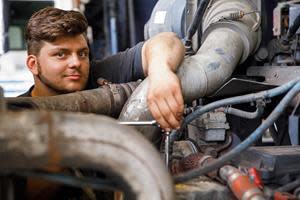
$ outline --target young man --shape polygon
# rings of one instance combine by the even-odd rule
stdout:
[[[92,89],[98,87],[97,83],[97,79],[101,77],[106,79],[113,83],[119,83],[133,81],[149,76],[148,105],[153,116],[163,129],[178,128],[180,125],[181,118],[183,111],[183,100],[180,83],[175,73],[184,56],[184,48],[180,40],[172,33],[162,33],[143,43],[139,43],[134,47],[125,51],[100,61],[90,62],[88,57],[89,51],[86,34],[87,26],[86,18],[80,13],[75,11],[66,11],[55,8],[49,7],[37,12],[30,18],[26,27],[25,37],[27,44],[28,57],[26,63],[33,75],[35,84],[31,87],[29,91],[21,96],[47,96],[56,95],[79,91],[86,89]]]

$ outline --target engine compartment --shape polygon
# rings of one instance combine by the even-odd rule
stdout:
[[[108,158],[96,160],[99,155],[89,156],[79,153],[86,162],[74,161],[78,155],[73,152],[72,141],[66,140],[70,147],[72,154],[64,154],[62,149],[59,154],[69,161],[63,165],[74,165],[79,168],[100,165],[101,172],[108,173],[114,184],[110,182],[101,182],[111,189],[121,189],[131,199],[175,199],[300,199],[300,163],[299,130],[300,52],[300,1],[221,0],[199,1],[190,0],[185,2],[179,1],[159,0],[145,29],[146,38],[163,31],[174,31],[181,37],[186,46],[186,58],[177,74],[181,79],[186,105],[183,123],[180,129],[165,133],[156,126],[133,125],[138,131],[126,127],[125,133],[133,131],[136,137],[148,138],[135,143],[140,151],[149,140],[156,148],[147,153],[136,151],[133,156],[144,163],[158,162],[158,164],[145,164],[143,171],[148,175],[144,178],[134,179],[123,174],[139,177],[144,175],[133,166],[138,162],[128,157],[128,168],[112,165],[107,165],[100,162],[109,162],[109,156],[113,154],[116,161],[117,157],[115,152],[104,151]],[[25,98],[1,98],[2,117],[18,115],[22,120],[28,115],[27,110],[13,115],[14,111],[22,108],[55,110],[40,116],[36,113],[29,114],[39,116],[34,126],[44,123],[51,128],[52,120],[57,118],[66,120],[64,132],[68,139],[68,127],[74,126],[66,123],[75,119],[68,115],[61,118],[55,111],[94,113],[119,116],[119,121],[152,121],[146,105],[145,91],[147,80],[140,83],[131,83],[120,85],[110,85],[91,91],[85,91],[84,95],[69,94],[61,97]],[[36,175],[34,170],[40,166],[42,161],[37,159],[42,155],[27,154],[7,143],[16,140],[20,140],[26,136],[10,137],[9,133],[26,134],[23,129],[29,125],[16,123],[14,129],[7,118],[0,126],[2,149],[0,153],[1,160],[0,165],[5,176],[15,174],[26,177]],[[102,188],[95,177],[85,177],[67,182],[54,174],[55,180],[78,187],[88,186],[94,189]],[[107,131],[117,132],[123,129],[124,125],[116,125],[115,131],[97,124],[98,115],[91,115],[84,121],[93,120],[93,125],[87,122],[85,128],[93,132],[99,131],[112,140]],[[125,147],[119,146],[126,152],[137,147],[127,143],[133,136],[125,137],[116,143],[124,143]],[[157,186],[157,197],[154,189],[143,188],[141,184],[147,177]],[[106,93],[111,99],[102,99],[97,103],[93,99]],[[80,132],[74,131],[74,137],[81,141]],[[41,135],[42,131],[35,128],[32,134]],[[89,139],[96,142],[98,137],[91,134]],[[37,164],[26,167],[26,160]],[[147,169],[157,171],[157,174],[146,173]],[[87,151],[93,152],[90,147],[86,145]],[[164,157],[165,165],[162,161],[157,157]],[[159,184],[160,180],[164,179],[164,184]],[[155,159],[150,159],[153,153]],[[56,124],[60,126],[59,119]]]

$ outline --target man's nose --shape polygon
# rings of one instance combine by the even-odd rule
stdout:
[[[69,63],[69,67],[73,68],[78,67],[80,67],[81,63],[79,56],[76,54],[72,54],[74,55],[71,55]]]

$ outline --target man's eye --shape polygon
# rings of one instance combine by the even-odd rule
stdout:
[[[59,58],[63,58],[65,55],[65,53],[63,52],[59,52],[55,55]]]
[[[80,51],[82,52],[79,52],[79,56],[82,58],[84,58],[88,57],[88,52],[84,51]]]

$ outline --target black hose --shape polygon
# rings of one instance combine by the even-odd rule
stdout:
[[[292,182],[280,187],[276,189],[276,191],[283,192],[288,192],[300,186],[300,178]]]
[[[198,6],[195,14],[193,18],[192,22],[189,27],[187,31],[187,34],[185,40],[185,46],[186,48],[189,52],[192,51],[192,38],[195,33],[198,29],[199,27],[199,39],[201,43],[202,30],[202,26],[200,24],[202,21],[203,16],[210,1],[211,0],[201,0]]]
[[[228,153],[221,157],[215,161],[202,168],[192,170],[184,174],[180,175],[174,177],[174,180],[176,183],[181,182],[187,181],[193,178],[195,178],[205,174],[221,167],[235,157],[245,150],[261,137],[267,129],[269,127],[274,123],[283,112],[288,105],[291,100],[297,95],[300,90],[300,82],[298,82],[285,96],[276,107],[268,117],[249,137],[236,147]]]
[[[290,27],[287,34],[287,38],[289,39],[294,36],[298,29],[299,29],[300,25],[300,14],[299,14],[294,21]]]

